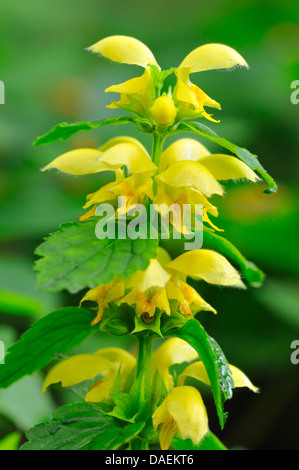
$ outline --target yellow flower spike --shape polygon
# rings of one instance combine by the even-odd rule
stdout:
[[[155,58],[149,48],[140,41],[132,37],[120,35],[116,35],[114,36],[106,37],[88,48],[91,52],[98,53],[113,61],[122,63],[138,65],[145,68],[150,64],[158,66]]]
[[[206,147],[195,139],[188,138],[184,138],[176,141],[167,148],[162,154],[160,162],[160,173],[164,170],[169,166],[179,161],[185,161],[187,160],[196,161],[211,154]]]
[[[101,151],[94,149],[76,149],[63,154],[52,161],[52,162],[41,170],[44,171],[51,169],[57,169],[65,173],[73,175],[83,175],[96,173],[104,171],[110,171],[106,164],[97,159],[102,155]]]
[[[259,181],[259,177],[246,164],[240,160],[232,156],[221,154],[214,154],[201,158],[200,163],[208,169],[214,176],[218,180],[224,180],[245,178],[253,182]]]
[[[188,343],[183,340],[179,338],[172,338],[167,340],[153,353],[152,358],[152,367],[154,372],[156,368],[161,376],[167,389],[170,390],[173,386],[173,380],[171,375],[169,372],[169,368],[173,365],[192,361],[198,358],[198,355],[194,348],[191,347]]]
[[[230,286],[245,288],[245,286],[242,281],[239,274],[231,264],[220,254],[211,250],[201,249],[186,252],[169,263],[164,268],[177,271],[186,275],[194,279],[202,279],[209,283],[217,285]]]
[[[161,426],[159,438],[161,449],[166,450],[170,447],[173,438],[175,434],[179,434],[182,439],[191,439],[194,445],[197,445],[209,430],[207,413],[201,395],[194,387],[182,386],[173,389],[168,395],[161,405],[157,408],[152,417],[155,430]]]
[[[189,69],[189,73],[192,73],[210,70],[221,69],[229,69],[238,66],[250,68],[245,60],[237,51],[230,47],[222,44],[212,43],[201,46],[197,48],[187,55],[178,68],[179,69],[185,68]]]
[[[106,373],[114,366],[108,359],[92,354],[82,354],[74,356],[60,362],[51,369],[45,380],[42,391],[43,394],[49,386],[55,383],[59,383],[60,381],[63,387],[74,385],[93,378],[100,374]]]
[[[166,127],[170,126],[174,121],[176,117],[177,113],[177,109],[175,106],[173,99],[166,95],[162,95],[162,96],[156,99],[152,108],[151,109],[151,114],[154,119],[159,126]]]
[[[188,366],[184,371],[178,378],[178,385],[180,386],[184,385],[185,381],[187,377],[191,377],[196,379],[210,386],[210,381],[208,377],[207,373],[202,361],[198,361]],[[229,368],[231,372],[233,381],[235,387],[246,387],[256,393],[260,390],[255,386],[252,383],[249,379],[241,370],[234,366],[229,364]]]
[[[156,177],[157,180],[172,186],[179,188],[187,187],[188,188],[193,188],[204,194],[204,196],[209,197],[215,194],[222,195],[224,192],[222,186],[217,181],[210,171],[200,163],[191,161],[180,161],[175,163],[169,167],[163,172]]]

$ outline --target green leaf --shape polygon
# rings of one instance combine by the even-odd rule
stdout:
[[[88,131],[94,129],[98,129],[105,126],[112,125],[117,125],[130,123],[135,122],[134,118],[127,116],[121,116],[119,117],[113,117],[108,119],[93,121],[82,122],[72,123],[61,123],[57,125],[50,131],[46,134],[37,138],[33,145],[36,146],[49,144],[61,140],[63,141],[69,138],[75,134],[79,131]]]
[[[21,339],[10,348],[5,358],[5,364],[0,366],[0,388],[6,388],[21,378],[34,372],[44,367],[51,362],[52,356],[56,353],[65,353],[67,352],[97,330],[96,326],[90,326],[94,316],[90,311],[82,308],[66,307],[55,311],[35,322],[30,329],[25,332],[21,337]]]
[[[178,131],[192,132],[200,135],[216,143],[229,150],[233,153],[241,160],[246,164],[254,171],[255,171],[267,182],[268,186],[263,192],[267,193],[272,193],[277,191],[277,185],[271,176],[267,172],[260,163],[257,158],[258,157],[247,150],[247,149],[239,147],[226,139],[219,136],[216,133],[206,126],[197,122],[181,122],[175,129],[173,133],[180,132]]]
[[[194,445],[190,439],[183,440],[177,437],[174,437],[172,444],[173,449],[178,450],[228,450],[224,445],[212,432],[208,432],[200,442],[198,445]]]
[[[0,439],[0,451],[3,450],[17,450],[19,446],[21,438],[21,433],[17,432],[13,432],[4,437],[1,441]]]
[[[210,381],[218,416],[221,427],[223,428],[227,415],[223,410],[224,402],[232,397],[233,381],[226,359],[223,352],[215,340],[209,336],[197,320],[193,319],[188,321],[181,327],[172,332],[170,335],[181,338],[187,342],[196,350],[206,369]]]
[[[98,220],[92,220],[84,223],[74,222],[61,225],[60,231],[52,234],[36,249],[36,254],[43,257],[37,261],[35,269],[39,272],[37,279],[39,286],[43,289],[56,292],[65,288],[73,294],[87,287],[92,288],[109,282],[116,276],[124,278],[129,276],[138,270],[145,270],[151,258],[155,257],[158,243],[158,239],[116,239],[112,240],[108,239],[100,240],[95,236],[95,227]]]
[[[29,441],[22,446],[20,450],[116,450],[133,438],[140,432],[145,423],[139,423],[122,427],[111,417],[106,415],[98,406],[82,403],[63,406],[53,413],[53,420],[49,423],[37,425],[25,435]]]
[[[205,244],[210,248],[214,249],[218,251],[226,257],[230,258],[234,262],[239,266],[246,280],[250,286],[255,287],[260,287],[264,280],[265,276],[263,272],[252,262],[247,260],[235,246],[229,241],[223,237],[216,234],[212,232],[205,230],[203,239]]]

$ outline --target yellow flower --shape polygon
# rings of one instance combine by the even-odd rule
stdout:
[[[45,167],[44,166],[43,171],[54,168],[71,175],[84,175],[97,173],[105,171],[114,171],[120,179],[122,173],[120,170],[124,165],[130,174],[143,173],[154,174],[157,168],[142,145],[138,143],[138,146],[134,141],[130,142],[127,137],[125,142],[120,141],[115,145],[107,145],[105,151],[94,149],[77,149],[66,153],[58,157]]]
[[[181,119],[202,116],[212,121],[217,122],[204,109],[205,106],[221,109],[220,104],[211,98],[198,87],[189,80],[189,74],[208,70],[223,69],[230,69],[236,66],[243,66],[248,67],[248,65],[241,55],[233,49],[223,44],[207,44],[197,48],[187,55],[180,65],[176,70],[177,80],[177,84],[174,93],[175,100],[180,103],[179,116]]]
[[[173,378],[170,372],[170,367],[176,364],[180,364],[184,362],[191,362],[178,377],[177,384],[179,386],[185,385],[186,377],[192,377],[210,386],[210,381],[203,363],[199,358],[197,352],[185,341],[179,338],[170,338],[163,343],[153,354],[152,362],[153,372],[156,368],[163,379],[165,386],[168,391],[172,389],[174,384]],[[254,392],[258,392],[258,388],[254,386],[248,377],[239,369],[236,366],[229,364],[229,368],[232,375],[235,388],[246,387]],[[193,361],[197,359],[194,363]]]
[[[259,179],[255,172],[249,168],[246,164],[237,158],[229,155],[219,154],[215,154],[211,155],[208,149],[195,139],[189,138],[184,138],[176,141],[172,144],[162,153],[160,163],[159,172],[161,173],[173,165],[179,162],[196,162],[202,166],[212,174],[217,181],[234,180],[243,178],[256,183]]]
[[[91,51],[91,52],[98,53],[111,60],[117,62],[136,65],[146,68],[149,64],[158,65],[155,58],[150,50],[140,41],[132,37],[127,36],[115,35],[102,39],[87,49]]]
[[[208,425],[208,419],[206,409],[200,394],[194,387],[183,386],[172,389],[162,404],[156,410],[152,416],[154,428],[161,427],[159,437],[160,445],[162,450],[167,450],[170,446],[175,435],[179,434],[182,439],[191,439],[194,445],[197,445],[209,430]]]
[[[191,438],[194,444],[198,444],[208,431],[208,421],[206,409],[202,400],[200,393],[193,387],[185,386],[185,381],[187,377],[192,377],[210,386],[210,382],[205,368],[202,361],[194,362],[187,366],[183,372],[178,376],[177,387],[173,388],[174,383],[172,375],[170,373],[170,367],[175,364],[193,361],[198,358],[198,354],[188,343],[181,339],[177,338],[171,338],[163,343],[153,354],[153,372],[156,368],[160,374],[169,393],[166,398],[153,414],[153,423],[155,430],[161,425],[159,439],[162,450],[166,450],[170,447],[173,438],[175,434],[179,434],[182,439]],[[239,369],[233,365],[229,365],[235,387],[246,387],[254,392],[258,392],[258,388],[254,386],[247,376]]]
[[[236,66],[243,66],[248,67],[247,63],[239,53],[230,47],[222,44],[208,44],[198,47],[189,54],[185,58],[176,70],[177,82],[173,96],[173,102],[171,97],[156,96],[156,90],[160,90],[162,83],[154,83],[150,70],[150,66],[154,66],[160,69],[154,56],[148,47],[138,40],[127,36],[112,36],[102,39],[88,49],[93,52],[98,53],[111,60],[122,63],[138,65],[145,69],[144,74],[120,84],[109,87],[105,91],[120,93],[121,99],[108,107],[121,108],[127,111],[135,113],[149,119],[154,118],[157,124],[162,126],[169,126],[174,122],[175,118],[182,119],[202,116],[217,123],[205,110],[205,106],[221,109],[220,104],[211,98],[202,90],[190,81],[189,74],[206,70],[223,69],[230,69]],[[153,108],[151,103],[156,99]]]
[[[210,381],[207,374],[206,370],[202,362],[198,361],[190,365],[183,371],[178,378],[178,385],[180,386],[184,385],[187,377],[191,377],[196,379],[210,386]],[[253,385],[249,378],[239,369],[233,365],[229,364],[229,368],[231,373],[235,388],[246,387],[256,393],[259,389]]]
[[[203,280],[211,284],[243,288],[245,288],[239,274],[232,265],[228,262],[226,258],[214,251],[205,249],[187,251],[164,266],[166,270],[175,274],[187,276],[196,280]]]
[[[126,381],[136,365],[136,358],[123,349],[117,348],[107,348],[98,351],[92,354],[84,354],[73,356],[61,361],[50,370],[45,380],[42,391],[44,393],[48,387],[52,384],[60,382],[63,387],[75,385],[81,382],[95,378],[100,374],[104,377],[93,384],[86,396],[84,401],[91,402],[101,402],[109,397],[117,376],[120,370],[120,390],[124,389]]]
[[[162,208],[156,208],[164,217],[176,205],[182,214],[183,204],[191,204],[192,208],[197,204],[203,205],[203,221],[208,223],[213,229],[220,230],[209,220],[208,213],[214,216],[218,215],[217,208],[206,199],[214,195],[224,195],[224,190],[219,181],[244,178],[254,182],[259,180],[256,174],[244,163],[238,159],[229,155],[217,154],[211,155],[209,151],[200,143],[193,139],[188,138],[177,140],[162,152],[159,169],[159,173],[155,177],[158,184],[158,190],[153,202]],[[171,220],[177,230],[182,230],[176,223],[176,219],[171,212]]]
[[[170,367],[175,364],[180,364],[184,362],[190,362],[198,358],[198,355],[194,349],[188,343],[183,340],[179,338],[171,338],[171,339],[164,341],[162,345],[153,353],[152,358],[152,363],[153,373],[157,369],[164,382],[166,389],[169,390],[174,386],[173,378],[169,371]]]
[[[124,296],[125,289],[125,285],[124,281],[117,278],[114,278],[112,281],[106,284],[99,285],[98,287],[89,290],[81,300],[80,305],[85,301],[96,301],[98,305],[98,311],[96,316],[92,322],[92,326],[98,323],[102,318],[105,308],[107,308],[110,303],[114,302]]]
[[[150,50],[141,42],[134,38],[126,36],[111,36],[101,40],[88,49],[92,52],[99,53],[112,61],[129,64],[138,65],[144,68],[145,70],[142,76],[134,78],[120,84],[111,86],[104,91],[111,92],[120,93],[121,98],[118,102],[114,102],[107,107],[116,108],[121,108],[127,111],[135,113],[139,115],[148,117],[148,111],[152,104],[154,97],[154,85],[148,67],[152,65],[158,66],[155,58]]]
[[[203,249],[190,251],[171,261],[169,256],[165,250],[159,247],[157,251],[157,258],[151,260],[146,270],[137,272],[123,280],[116,278],[107,284],[101,285],[88,291],[81,301],[92,300],[97,302],[99,310],[92,324],[97,324],[101,319],[104,311],[110,303],[115,302],[118,306],[124,303],[134,307],[138,317],[145,315],[151,319],[158,309],[170,316],[171,312],[170,301],[173,301],[172,309],[185,315],[190,316],[201,310],[207,310],[216,313],[215,309],[210,305],[190,286],[186,282],[187,276],[196,279],[201,279],[212,284],[227,286],[245,287],[238,273],[228,261],[221,255],[213,251]]]

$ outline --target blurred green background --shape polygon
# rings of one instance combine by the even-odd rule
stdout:
[[[64,151],[82,146],[98,147],[111,137],[121,134],[136,136],[134,128],[126,126],[78,134],[68,141],[34,149],[31,142],[58,122],[100,119],[112,116],[114,112],[104,107],[112,100],[103,89],[142,73],[137,67],[110,63],[83,50],[106,35],[121,34],[134,36],[149,46],[164,69],[175,66],[195,47],[210,42],[224,43],[238,50],[252,67],[249,71],[238,69],[232,72],[211,71],[193,75],[192,80],[222,105],[220,124],[206,123],[218,133],[259,155],[260,161],[279,183],[279,192],[269,197],[261,192],[265,185],[235,184],[227,185],[227,194],[223,200],[214,199],[222,214],[217,224],[225,229],[225,235],[267,274],[264,287],[243,292],[200,285],[200,292],[219,312],[217,316],[207,313],[198,315],[206,329],[221,345],[229,361],[244,370],[261,390],[259,396],[239,389],[227,406],[229,418],[224,431],[220,433],[211,399],[206,396],[211,428],[229,447],[251,449],[299,449],[298,418],[299,367],[290,362],[290,343],[299,337],[299,206],[298,189],[299,161],[296,154],[298,147],[298,105],[291,104],[291,82],[299,78],[299,39],[298,2],[294,0],[279,1],[195,0],[136,1],[72,0],[13,0],[1,3],[0,57],[1,61],[0,78],[5,84],[5,104],[0,107],[0,338],[9,347],[36,318],[64,305],[78,305],[79,296],[71,296],[66,293],[52,294],[37,291],[33,269],[34,249],[49,232],[56,231],[60,223],[76,220],[81,213],[85,194],[98,188],[98,177],[68,177],[52,173],[40,174],[40,168]],[[0,392],[0,438],[15,430],[22,432],[35,424],[50,417],[52,408],[75,398],[68,392],[61,393],[58,388],[41,396],[42,373],[22,380],[9,389]],[[119,342],[100,334],[85,343],[77,350],[90,351],[112,343],[133,349],[135,344],[128,341]],[[150,137],[142,135],[140,139],[150,149]],[[206,142],[211,151],[220,149]]]

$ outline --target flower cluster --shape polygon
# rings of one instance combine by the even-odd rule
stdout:
[[[118,215],[126,213],[138,204],[152,204],[162,217],[168,216],[175,229],[186,234],[188,230],[177,213],[182,211],[184,205],[188,205],[195,216],[199,204],[203,209],[203,222],[212,229],[219,230],[209,217],[218,215],[217,207],[210,202],[209,198],[214,195],[223,196],[224,190],[219,181],[245,179],[255,182],[259,179],[247,165],[235,157],[223,154],[212,154],[197,140],[188,138],[180,139],[168,146],[154,162],[145,148],[138,140],[128,137],[117,137],[109,141],[99,149],[77,149],[61,155],[43,169],[55,168],[70,175],[92,174],[110,170],[114,173],[114,180],[88,196],[84,207],[88,211],[79,218],[84,221],[96,215],[97,207],[106,202],[116,205],[119,197],[125,196],[123,205],[116,210]],[[101,40],[89,49],[93,52],[97,52],[114,61],[138,65],[145,68],[144,74],[119,85],[109,87],[106,91],[121,93],[121,99],[111,105],[147,118],[157,126],[164,127],[184,118],[196,116],[211,118],[204,110],[203,106],[220,106],[189,80],[190,73],[213,69],[247,65],[243,58],[234,50],[224,45],[212,44],[200,47],[189,54],[175,71],[177,80],[172,97],[163,95],[157,98],[160,69],[151,51],[137,39],[117,36]],[[100,307],[94,323],[99,322],[109,302],[127,303],[135,306],[138,317],[146,311],[152,318],[157,307],[170,315],[171,309],[168,301],[176,300],[176,305],[183,314],[191,315],[191,305],[194,313],[201,309],[214,311],[186,281],[186,276],[203,279],[213,284],[242,286],[242,282],[232,266],[216,252],[203,251],[184,255],[169,265],[161,264],[159,257],[151,261],[147,271],[125,280],[117,279],[89,291],[82,300],[96,300]],[[194,274],[189,271],[190,256],[193,260]]]
[[[221,231],[209,217],[218,217],[218,209],[209,198],[224,195],[223,181],[244,179],[254,182],[259,180],[254,171],[240,159],[226,154],[213,154],[196,139],[182,138],[163,149],[165,137],[175,134],[176,126],[183,120],[201,117],[217,122],[204,108],[209,107],[220,110],[220,105],[189,80],[190,74],[212,69],[230,69],[237,66],[247,67],[246,61],[232,48],[219,44],[209,44],[199,47],[186,56],[177,68],[162,71],[150,49],[138,40],[124,36],[112,36],[98,42],[88,49],[113,61],[141,66],[144,70],[142,75],[120,84],[110,86],[106,91],[120,94],[120,99],[111,103],[108,107],[122,109],[133,115],[136,123],[153,137],[153,148],[151,156],[138,140],[125,136],[111,139],[98,149],[75,149],[56,158],[43,169],[56,169],[69,175],[83,175],[110,172],[114,179],[87,196],[84,207],[86,211],[79,219],[83,222],[98,215],[98,208],[105,203],[113,204],[119,221],[142,203],[146,208],[152,205],[160,218],[168,217],[173,229],[186,236],[196,228],[186,226],[178,215],[187,204],[193,218],[199,216],[198,205],[202,208],[202,231]],[[158,247],[156,257],[152,258],[144,271],[137,271],[129,277],[116,276],[109,282],[88,290],[80,302],[92,301],[97,303],[97,310],[92,325],[100,323],[106,310],[113,304],[117,308],[125,304],[131,307],[138,318],[151,323],[158,312],[167,316],[181,315],[186,320],[202,310],[217,312],[188,282],[188,278],[220,286],[245,287],[239,273],[221,253],[208,249],[197,249],[183,253],[173,260],[164,248]],[[184,383],[190,377],[208,385],[210,381],[204,363],[200,360],[196,351],[182,339],[176,338],[167,341],[153,354],[150,387],[157,372],[163,383],[163,398],[152,410],[153,430],[158,431],[161,448],[168,450],[176,433],[183,439],[191,438],[195,446],[209,430],[206,410],[199,390]],[[44,390],[53,383],[61,382],[62,386],[72,386],[88,380],[93,381],[84,398],[89,403],[106,403],[113,409],[114,397],[119,393],[128,394],[140,370],[132,354],[117,348],[107,348],[94,353],[71,357],[57,364],[49,373],[44,384]],[[258,391],[243,373],[234,366],[229,366],[235,387],[247,387],[254,391]],[[176,379],[171,375],[170,366],[185,362],[190,363]],[[171,73],[175,73],[175,85],[164,91],[164,81]]]
[[[153,354],[152,367],[152,382],[156,370],[163,379],[166,396],[152,416],[154,429],[159,429],[159,438],[161,449],[166,450],[170,447],[174,435],[179,434],[182,439],[190,438],[196,446],[209,430],[207,412],[200,393],[196,387],[185,385],[186,380],[190,377],[209,386],[210,382],[203,364],[195,350],[186,342],[178,338],[171,338],[163,343]],[[64,387],[76,386],[81,382],[93,380],[93,382],[85,396],[85,401],[91,403],[100,403],[105,402],[108,406],[113,401],[112,394],[128,391],[136,375],[136,360],[133,355],[120,348],[106,348],[91,354],[83,354],[71,357],[55,365],[47,376],[43,388],[43,393],[51,384],[60,383]],[[255,392],[259,391],[241,370],[231,364],[230,367],[235,387],[246,387]],[[176,386],[171,371],[171,366],[184,363],[190,363],[176,379]]]

